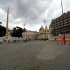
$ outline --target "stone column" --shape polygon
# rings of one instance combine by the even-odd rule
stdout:
[[[8,39],[8,24],[9,12],[9,8],[7,11],[7,19],[6,30],[6,34],[5,39],[9,40]]]

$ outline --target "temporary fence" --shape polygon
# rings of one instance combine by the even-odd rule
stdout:
[[[58,37],[57,40],[57,44],[60,43],[60,44],[64,44],[64,37]],[[65,42],[66,44],[70,44],[70,37],[68,36],[69,37],[65,37]]]
[[[64,43],[64,38],[63,37],[59,37],[58,39],[57,37],[57,44],[59,43],[63,44],[61,43]]]
[[[65,40],[66,44],[70,44],[70,37],[65,37]]]

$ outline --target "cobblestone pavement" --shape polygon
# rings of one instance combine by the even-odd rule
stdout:
[[[70,70],[70,45],[64,45],[58,44],[58,46],[56,41],[48,41],[50,40],[44,41],[37,41],[31,40],[33,41],[27,41],[26,43],[22,41],[19,41],[15,43],[10,43],[0,44],[0,70]]]

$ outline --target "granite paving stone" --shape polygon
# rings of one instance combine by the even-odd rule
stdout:
[[[15,43],[8,43],[0,44],[0,70],[70,70],[70,45],[65,45],[61,44],[63,45],[59,44],[57,46],[57,42],[55,41],[48,40],[44,41],[36,40],[30,40],[32,41],[27,41],[26,43],[22,41],[18,41]]]

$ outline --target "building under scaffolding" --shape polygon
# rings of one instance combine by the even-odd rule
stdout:
[[[63,35],[63,30],[64,32],[65,30],[65,34],[70,34],[70,11],[66,13],[65,13],[57,18],[52,20],[51,25],[52,30],[51,34],[54,36],[59,36],[60,34]],[[63,29],[63,21],[64,22],[64,31]]]

